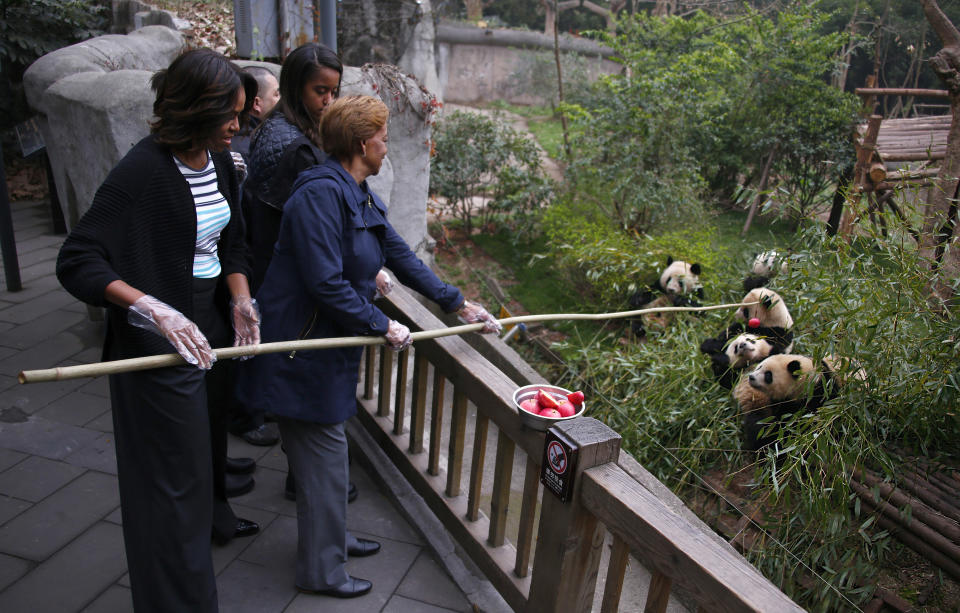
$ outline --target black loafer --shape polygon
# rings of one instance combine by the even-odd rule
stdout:
[[[364,557],[373,555],[380,551],[381,547],[380,543],[369,539],[357,538],[356,543],[352,546],[348,547],[348,555],[351,557]]]
[[[311,590],[298,587],[298,591],[304,593],[329,596],[340,598],[352,598],[364,595],[372,590],[372,581],[354,577],[349,577],[345,583],[335,588],[320,590]]]
[[[271,427],[263,424],[242,434],[241,438],[250,444],[260,446],[271,446],[275,444],[280,440],[275,425]]]
[[[237,518],[236,526],[233,535],[218,534],[217,532],[213,532],[212,538],[213,542],[220,546],[225,546],[234,538],[239,538],[252,536],[259,533],[260,527],[256,522],[241,518]]]
[[[249,537],[259,533],[260,529],[259,525],[255,522],[242,518],[238,518],[236,529],[234,535],[235,538]]]
[[[226,457],[226,472],[236,474],[248,474],[254,472],[256,465],[255,460],[251,458],[236,458]]]
[[[225,475],[225,494],[227,498],[231,498],[243,495],[253,490],[255,482],[252,477],[245,475],[237,475],[229,473]]]

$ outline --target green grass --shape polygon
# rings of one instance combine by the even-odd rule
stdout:
[[[560,117],[554,113],[553,109],[543,106],[525,106],[510,104],[503,101],[496,101],[489,105],[493,108],[510,112],[521,116],[526,119],[530,131],[539,144],[551,158],[558,159],[563,158],[563,132]]]

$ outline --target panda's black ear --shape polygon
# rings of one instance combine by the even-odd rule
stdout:
[[[761,298],[761,304],[767,309],[771,309],[774,303],[772,296],[766,295]]]
[[[666,265],[669,266],[673,263],[673,259],[672,256],[668,256],[667,259]]]
[[[695,263],[691,265],[690,269],[692,274],[700,276],[701,272],[701,267],[699,263]]]
[[[787,370],[792,377],[797,378],[802,374],[802,366],[799,360],[791,360],[787,365]]]

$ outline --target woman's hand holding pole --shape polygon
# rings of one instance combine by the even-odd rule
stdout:
[[[246,295],[236,295],[231,301],[231,312],[233,327],[235,334],[234,346],[253,345],[259,344],[261,339],[260,332],[261,314],[256,299]],[[253,356],[244,356],[239,359],[248,359]]]
[[[481,305],[465,299],[463,304],[457,311],[458,317],[465,323],[484,323],[481,333],[494,333],[499,335],[502,331],[502,325]]]
[[[208,371],[216,360],[216,356],[204,335],[194,323],[176,309],[150,295],[143,295],[128,307],[128,322],[132,325],[148,330],[167,339],[187,362]]]

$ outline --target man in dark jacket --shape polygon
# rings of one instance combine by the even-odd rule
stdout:
[[[251,108],[247,127],[235,136],[232,143],[231,150],[241,154],[245,162],[249,164],[250,154],[250,138],[252,133],[280,100],[279,85],[278,80],[269,69],[259,66],[250,66],[243,69],[256,79],[258,86],[258,93]]]

